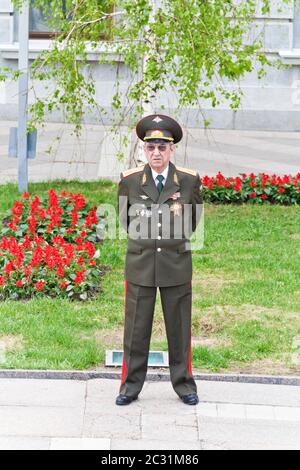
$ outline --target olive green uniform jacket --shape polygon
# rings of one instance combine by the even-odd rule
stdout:
[[[168,176],[163,189],[160,195],[154,182],[149,164],[122,173],[118,191],[119,201],[119,215],[121,223],[129,235],[125,269],[125,279],[137,285],[153,287],[157,286],[164,287],[181,285],[192,280],[192,260],[189,239],[199,222],[203,208],[200,175],[195,171],[176,166],[170,162]]]

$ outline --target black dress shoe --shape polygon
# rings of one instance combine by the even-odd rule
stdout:
[[[133,397],[131,397],[124,395],[120,394],[116,399],[116,405],[120,405],[121,406],[125,405],[129,405],[130,403],[138,398],[137,396]]]
[[[192,394],[185,395],[180,397],[183,402],[184,403],[188,405],[197,405],[199,403],[199,399],[197,394],[196,393],[192,393]]]

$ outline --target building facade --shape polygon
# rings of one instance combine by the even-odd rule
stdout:
[[[266,77],[259,80],[255,72],[246,76],[239,84],[244,93],[241,109],[235,112],[225,104],[213,109],[209,108],[207,103],[203,102],[203,110],[205,117],[211,121],[211,127],[219,129],[240,129],[300,131],[300,8],[293,4],[283,5],[279,10],[280,0],[272,0],[272,8],[271,13],[267,18],[258,14],[255,19],[254,29],[255,33],[262,32],[264,40],[264,48],[269,57],[282,60],[288,67],[279,70],[275,68],[269,69]],[[121,77],[120,87],[126,89],[130,79],[129,73],[119,56],[109,53],[109,60],[114,59],[114,63],[99,64],[98,60],[101,53],[101,43],[98,51],[90,52],[89,59],[95,65],[95,80],[98,99],[109,114],[104,120],[109,124],[110,106],[111,98],[113,94],[116,75],[116,69]],[[18,54],[18,17],[10,0],[0,0],[0,67],[7,67],[17,68]],[[43,49],[49,47],[51,41],[44,33],[45,26],[39,11],[31,11],[31,36],[29,41],[30,59],[34,59]],[[17,83],[6,83],[0,82],[0,120],[16,120],[18,96]],[[201,127],[203,123],[198,109],[182,110],[182,117],[188,127]],[[165,112],[172,113],[176,105],[171,94],[164,99]],[[45,88],[44,84],[35,84],[35,91],[42,96]],[[58,113],[49,116],[49,121],[61,121],[63,116]],[[99,118],[95,115],[89,114],[86,122],[96,123]],[[34,99],[30,93],[29,100]],[[155,111],[160,111],[158,106]]]

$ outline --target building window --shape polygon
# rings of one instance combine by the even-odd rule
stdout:
[[[52,26],[54,25],[50,25],[51,19],[46,11],[41,7],[36,7],[30,6],[29,29],[29,37],[35,39],[48,39],[54,37],[59,31]],[[66,0],[62,0],[62,11],[65,17],[66,13]]]
[[[51,20],[51,13],[44,10],[43,7],[30,6],[29,29],[29,37],[32,39],[50,39],[56,36],[60,32],[58,28],[55,29]],[[111,34],[111,30],[112,22],[111,17],[103,23],[99,25],[99,29],[98,38],[104,40],[109,38]],[[99,5],[99,11],[103,12],[104,9],[107,13],[111,13],[114,9],[110,1],[107,6]],[[66,0],[61,0],[61,5],[63,17],[66,18],[67,13]],[[89,34],[87,31],[85,39],[93,39],[89,38]]]

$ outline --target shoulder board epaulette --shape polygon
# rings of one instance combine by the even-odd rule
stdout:
[[[123,177],[127,177],[135,173],[136,173],[140,172],[144,170],[144,165],[139,167],[138,167],[127,170],[122,173]]]
[[[189,174],[195,176],[197,175],[197,171],[195,170],[190,169],[182,167],[176,166],[176,170],[177,170],[181,172]]]

